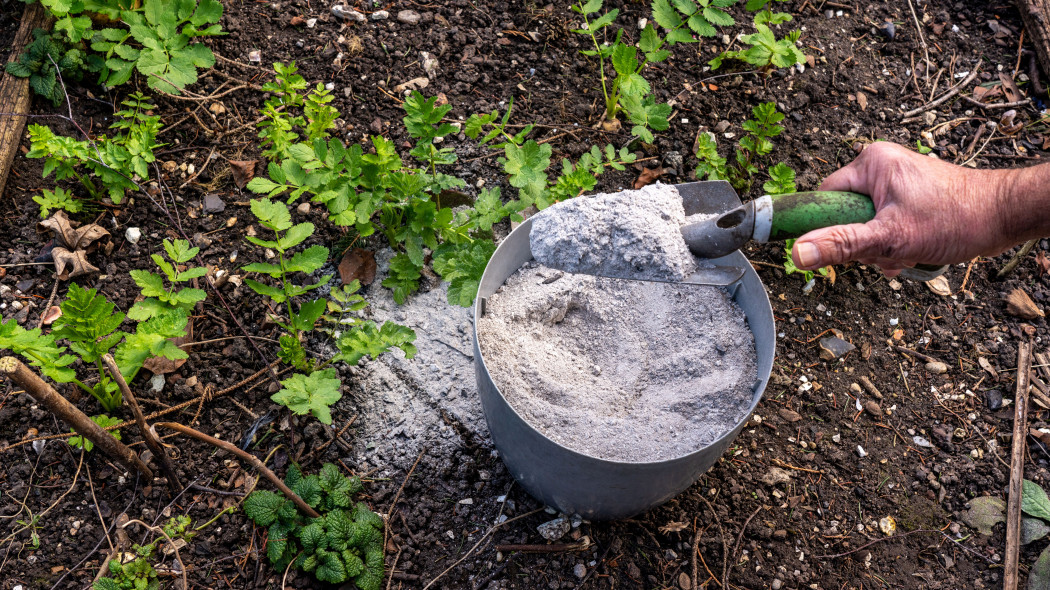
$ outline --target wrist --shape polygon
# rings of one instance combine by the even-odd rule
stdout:
[[[991,195],[984,195],[993,199],[995,219],[990,229],[997,229],[1002,243],[997,245],[1000,250],[1008,248],[1030,239],[1050,235],[1050,164],[1026,168],[1005,170],[989,170],[984,172],[989,176],[976,186],[978,191],[982,185],[993,191]]]

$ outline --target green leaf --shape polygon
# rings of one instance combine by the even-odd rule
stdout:
[[[312,414],[325,424],[331,424],[330,406],[337,402],[341,397],[340,382],[333,367],[320,371],[316,371],[307,376],[300,374],[296,374],[281,383],[282,388],[270,398],[275,402],[285,406],[298,415]]]
[[[691,30],[698,35],[708,37],[712,37],[716,35],[717,31],[707,19],[701,13],[697,13],[688,18],[688,25]]]
[[[669,0],[652,0],[652,9],[653,19],[661,27],[668,30],[673,30],[681,26],[682,20],[677,11],[671,4]]]
[[[272,201],[267,198],[251,200],[251,209],[253,214],[259,219],[261,224],[275,232],[286,230],[292,226],[290,213],[287,206],[281,203]]]
[[[293,329],[301,331],[308,331],[312,330],[314,325],[324,312],[326,308],[326,302],[323,298],[303,303],[300,307],[299,312],[292,317],[291,322]]]
[[[247,516],[253,520],[257,525],[265,527],[269,526],[277,520],[279,510],[285,501],[284,497],[273,492],[265,490],[257,490],[244,499],[243,508]]]
[[[200,0],[196,10],[189,22],[196,27],[200,27],[207,24],[220,22],[223,12],[223,8],[221,4],[218,0]]]
[[[336,584],[346,581],[346,571],[337,553],[328,551],[323,551],[318,553],[318,566],[315,575],[319,581]]]
[[[511,185],[522,190],[529,199],[535,200],[543,193],[547,185],[547,176],[546,171],[550,164],[550,158],[552,151],[550,144],[539,144],[533,140],[529,140],[521,146],[509,144],[504,147],[505,158],[504,167],[509,176],[509,181]]]
[[[417,351],[412,343],[416,337],[415,332],[407,327],[390,322],[385,322],[381,328],[377,328],[374,322],[366,321],[341,334],[336,344],[340,352],[337,358],[351,365],[355,365],[366,356],[374,358],[394,347],[401,348],[407,358],[412,358]]]
[[[1050,545],[1042,551],[1029,572],[1027,590],[1045,590],[1050,589]]]
[[[486,240],[477,240],[471,244],[459,246],[444,245],[435,252],[433,266],[435,271],[445,280],[450,282],[447,298],[450,304],[469,307],[476,297],[481,278],[488,261],[495,250],[495,244]]]
[[[278,249],[283,252],[288,250],[300,244],[314,233],[314,224],[307,222],[303,222],[295,225],[289,228],[284,236],[278,238]]]
[[[1043,488],[1034,482],[1026,479],[1023,480],[1022,503],[1022,511],[1027,514],[1045,520],[1050,521],[1050,500]]]
[[[52,335],[57,339],[65,339],[69,341],[72,348],[80,354],[85,363],[94,363],[124,336],[123,332],[114,332],[124,320],[125,316],[122,312],[115,312],[115,306],[94,290],[83,289],[74,283],[70,287],[67,298],[61,305],[62,315],[56,323]]]
[[[713,7],[707,7],[703,9],[703,16],[711,23],[717,26],[731,26],[735,24],[733,17],[724,11]]]
[[[615,71],[622,76],[635,73],[638,68],[638,62],[636,58],[637,52],[637,48],[623,43],[617,43],[613,49],[611,60]]]
[[[411,293],[418,290],[418,281],[421,276],[421,268],[411,261],[408,255],[403,253],[392,257],[390,265],[389,276],[382,281],[382,286],[393,289],[393,299],[399,304],[403,304]]]
[[[328,261],[329,249],[319,245],[314,245],[293,255],[285,264],[285,268],[287,272],[296,272],[313,273],[320,269]]]
[[[601,9],[603,4],[603,0],[588,0],[581,8],[580,12],[585,15],[591,14],[596,12]]]

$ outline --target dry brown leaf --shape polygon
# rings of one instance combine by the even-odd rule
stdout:
[[[781,418],[790,423],[798,422],[802,419],[801,415],[794,411],[787,408],[781,408],[777,411]]]
[[[346,285],[356,279],[360,281],[361,285],[369,285],[374,281],[377,267],[373,252],[359,248],[356,248],[345,253],[338,266],[338,270],[342,284]]]
[[[438,202],[440,208],[453,208],[461,206],[470,206],[474,204],[475,200],[472,196],[463,192],[449,189],[445,189],[440,192]]]
[[[1038,266],[1040,270],[1040,274],[1045,274],[1050,273],[1050,260],[1043,251],[1039,251],[1036,256],[1036,261]]]
[[[981,368],[988,372],[994,381],[998,381],[999,377],[998,373],[988,360],[984,357],[978,357],[978,363]]]
[[[37,228],[38,233],[53,232],[59,244],[72,251],[79,250],[94,251],[110,239],[110,233],[99,225],[93,224],[81,225],[77,222],[68,219],[65,212],[60,210],[47,220],[38,223]]]
[[[49,308],[45,314],[42,320],[42,325],[50,325],[55,321],[62,316],[61,306],[54,305]]]
[[[99,272],[99,269],[86,260],[87,251],[83,250],[71,251],[61,246],[57,246],[52,249],[51,253],[53,258],[58,278],[63,281],[68,279],[90,273]]]
[[[893,339],[898,341],[902,339],[904,335],[904,331],[902,328],[898,328],[893,331],[892,336]]]
[[[1003,72],[999,72],[999,76],[1007,102],[1016,102],[1022,100],[1023,96],[1016,84],[1011,76]]]
[[[655,182],[662,177],[665,171],[663,167],[657,167],[655,168],[644,168],[634,183],[634,189],[637,190]]]
[[[947,279],[944,275],[941,275],[925,282],[930,291],[938,295],[947,297],[951,295],[951,290],[950,285]]]
[[[239,189],[243,189],[254,177],[257,160],[239,161],[241,160],[229,160],[230,167],[234,180],[235,184]]]
[[[688,523],[684,522],[676,521],[672,521],[658,528],[659,531],[664,534],[675,533],[679,532],[688,528]]]
[[[1045,313],[1039,308],[1035,304],[1030,297],[1024,290],[1017,288],[1010,292],[1004,299],[1007,313],[1024,319],[1033,320],[1037,318],[1045,317]]]
[[[856,96],[858,104],[862,110],[866,110],[868,105],[868,100],[866,95],[862,92],[857,91]]]

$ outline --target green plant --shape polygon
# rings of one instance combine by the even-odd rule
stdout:
[[[791,31],[778,40],[770,27],[792,20],[792,15],[781,12],[774,13],[766,7],[770,0],[749,0],[746,6],[749,11],[758,11],[754,18],[755,33],[741,36],[742,42],[748,45],[746,49],[734,51],[726,51],[709,61],[712,70],[717,70],[725,59],[736,59],[747,63],[761,70],[767,77],[775,69],[788,67],[805,62],[805,54],[796,46],[801,36],[801,30]]]
[[[25,529],[30,530],[30,549],[35,550],[40,549],[41,541],[38,531],[40,527],[39,523],[41,519],[41,515],[33,515],[30,512],[30,517],[26,519],[17,519],[16,524],[21,525]]]
[[[480,145],[490,144],[504,150],[504,156],[500,159],[511,185],[519,189],[518,200],[500,206],[499,195],[479,195],[475,208],[479,216],[476,221],[487,230],[491,228],[492,223],[508,215],[516,217],[518,212],[533,204],[541,210],[556,202],[577,196],[594,188],[600,175],[609,169],[622,170],[637,157],[624,147],[618,151],[609,143],[603,150],[594,145],[574,163],[566,159],[562,159],[562,172],[552,181],[548,173],[551,163],[552,147],[548,144],[541,144],[525,137],[534,129],[530,123],[515,135],[510,133],[508,124],[513,108],[513,100],[501,118],[497,109],[487,114],[474,114],[469,117],[463,132],[473,140],[481,137]]]
[[[159,578],[151,562],[155,556],[158,544],[167,540],[163,538],[159,538],[146,545],[133,545],[135,559],[123,564],[120,559],[113,559],[108,562],[109,577],[100,577],[92,586],[92,590],[158,590],[160,586]],[[168,539],[189,541],[195,535],[187,530],[191,523],[190,517],[184,515],[171,518],[161,527]]]
[[[775,102],[757,104],[752,110],[754,119],[745,120],[742,126],[746,134],[740,138],[733,163],[728,163],[726,159],[719,156],[714,137],[710,134],[701,134],[698,138],[696,155],[699,161],[696,171],[697,178],[705,177],[709,180],[728,180],[736,189],[745,191],[750,188],[752,177],[760,171],[757,165],[758,159],[769,154],[773,148],[772,138],[781,134],[784,129],[779,124],[784,118],[783,114],[776,111]]]
[[[244,266],[243,270],[267,275],[279,282],[279,286],[269,285],[250,279],[245,281],[252,290],[286,306],[288,322],[277,320],[278,324],[288,332],[280,338],[282,360],[301,370],[312,370],[313,363],[307,359],[301,343],[302,332],[311,330],[325,308],[324,300],[320,299],[300,304],[297,311],[293,306],[292,299],[327,284],[333,275],[324,275],[315,284],[299,285],[290,282],[289,275],[295,272],[313,274],[327,262],[329,250],[321,245],[313,245],[288,257],[289,251],[298,246],[314,233],[314,224],[307,222],[293,225],[287,205],[265,198],[251,201],[251,210],[263,226],[275,233],[276,240],[266,240],[248,235],[247,240],[256,245],[275,250],[278,263],[254,263]]]
[[[763,184],[763,191],[769,195],[776,195],[796,192],[796,172],[786,164],[782,162],[770,167],[769,172],[770,180]]]
[[[176,285],[207,275],[207,269],[200,267],[190,267],[180,270],[185,264],[194,259],[199,251],[197,247],[190,248],[188,241],[180,239],[172,241],[165,239],[162,244],[170,262],[158,254],[153,254],[152,259],[164,274],[160,275],[144,270],[130,270],[129,274],[141,290],[144,299],[136,303],[128,312],[128,318],[137,321],[145,321],[165,313],[174,312],[187,318],[194,304],[205,299],[207,294],[202,290],[195,288],[176,289]],[[165,287],[165,278],[170,282],[170,287]]]
[[[395,300],[400,303],[417,290],[429,249],[436,259],[439,248],[444,259],[472,258],[480,252],[491,251],[491,224],[519,210],[512,205],[493,206],[491,193],[485,196],[482,210],[456,212],[441,205],[442,192],[464,186],[463,181],[438,170],[456,160],[453,150],[438,145],[457,128],[442,121],[449,108],[414,92],[404,103],[406,128],[415,143],[409,154],[424,167],[411,167],[402,160],[392,142],[378,135],[371,138],[368,146],[357,144],[346,146],[328,133],[338,113],[328,105],[323,87],[314,88],[305,98],[298,93],[307,87],[293,65],[275,64],[276,79],[264,87],[272,94],[263,107],[263,120],[259,125],[269,163],[267,178],[255,177],[247,187],[272,199],[282,196],[290,203],[305,196],[327,208],[330,220],[340,226],[351,227],[362,238],[380,231],[396,252],[383,285],[392,289]],[[474,292],[467,295],[456,286],[450,293],[450,302],[473,302]],[[457,286],[467,284],[457,273]],[[466,265],[446,265],[440,268],[462,268]]]
[[[934,150],[924,144],[923,144],[921,139],[916,139],[916,145],[918,153],[923,155],[928,154]]]
[[[581,51],[585,55],[599,58],[598,67],[604,102],[604,118],[607,128],[616,128],[614,123],[621,112],[625,112],[633,125],[631,133],[649,143],[653,141],[652,130],[660,131],[668,129],[671,106],[666,103],[657,103],[651,95],[651,86],[642,74],[648,64],[665,61],[671,54],[665,47],[681,43],[694,42],[693,33],[714,35],[714,30],[708,19],[725,24],[732,24],[732,18],[718,7],[732,4],[737,0],[700,0],[705,7],[700,11],[692,0],[676,0],[674,7],[669,0],[653,0],[653,20],[668,32],[663,38],[650,23],[641,32],[638,46],[624,42],[622,29],[618,30],[612,43],[604,43],[599,39],[603,29],[612,25],[619,13],[619,9],[614,9],[591,20],[591,16],[602,10],[603,0],[580,0],[570,8],[583,17],[584,27],[573,32],[589,37],[595,49]],[[692,10],[683,18],[675,7]]]
[[[299,513],[294,503],[279,494],[263,490],[253,492],[244,501],[245,514],[259,526],[268,527],[267,555],[274,570],[283,571],[292,563],[296,568],[311,573],[318,581],[337,584],[352,580],[360,590],[380,590],[384,569],[382,518],[360,502],[351,507],[353,497],[363,489],[359,477],[345,477],[335,465],[325,464],[317,475],[304,475],[294,463],[289,467],[285,482],[289,488],[320,514],[320,518],[308,518]]]
[[[221,26],[217,24],[223,13],[222,5],[215,0],[144,0],[142,12],[126,10],[120,11],[120,19],[128,28],[102,28],[93,38],[90,48],[103,54],[104,62],[100,82],[109,86],[116,86],[127,82],[136,70],[145,77],[149,87],[158,91],[177,94],[187,86],[197,81],[197,70],[209,68],[215,63],[214,55],[205,44],[190,42],[199,37],[222,35]]]
[[[302,374],[295,374],[290,378],[281,382],[282,388],[272,396],[272,400],[287,407],[294,413],[299,415],[312,414],[324,424],[332,424],[330,406],[341,400],[341,383],[337,376],[334,368],[328,368],[323,370],[314,371],[307,376]]]
[[[63,80],[81,80],[85,66],[85,53],[78,48],[69,46],[57,35],[53,35],[42,29],[35,29],[33,33],[34,41],[28,44],[18,60],[9,62],[5,66],[6,72],[19,78],[29,78],[31,87],[35,93],[50,101],[55,106],[61,104],[66,97],[58,78],[60,74]]]
[[[185,335],[186,319],[171,313],[161,314],[137,325],[135,333],[127,333],[117,330],[126,317],[94,289],[84,289],[71,283],[66,299],[60,306],[62,313],[51,334],[42,335],[39,330],[24,330],[13,319],[0,324],[0,348],[7,349],[25,358],[46,376],[59,383],[72,383],[97,399],[108,414],[114,412],[123,403],[119,388],[102,366],[101,356],[115,348],[115,359],[124,378],[130,383],[148,357],[161,356],[174,360],[186,358],[186,353],[171,343],[169,339]],[[78,358],[85,364],[95,366],[98,381],[92,386],[77,378],[75,370],[70,367]],[[66,340],[75,356],[67,353],[67,349],[56,344],[56,340]]]
[[[160,117],[151,114],[153,106],[147,97],[138,93],[133,93],[121,104],[126,107],[115,114],[116,119],[110,128],[117,131],[111,137],[99,136],[92,141],[57,135],[48,127],[35,124],[29,124],[30,148],[26,158],[45,158],[43,169],[44,179],[54,173],[56,180],[77,179],[94,200],[108,196],[116,205],[123,201],[126,191],[137,189],[134,177],[145,178],[149,176],[148,166],[156,160],[152,151],[163,145],[155,141],[160,128]],[[101,181],[101,189],[91,178]]]
[[[82,211],[84,205],[78,200],[74,199],[71,192],[60,187],[56,187],[54,191],[46,189],[42,189],[42,194],[33,197],[33,201],[40,205],[40,218],[47,218],[52,210],[63,210],[70,213],[78,213]]]
[[[110,417],[104,414],[90,416],[91,420],[101,427],[105,428],[119,424],[123,421],[118,418]],[[87,453],[93,449],[94,443],[85,437],[78,435],[68,439],[68,444],[76,448],[83,448]],[[110,432],[116,440],[121,440],[121,435],[118,429]],[[72,428],[70,432],[76,432]]]

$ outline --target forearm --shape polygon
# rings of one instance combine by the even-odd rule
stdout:
[[[998,214],[1000,236],[1011,243],[1002,246],[1006,248],[1031,239],[1050,236],[1050,163],[1021,169],[987,171],[990,177],[987,186],[998,187],[998,194],[986,195],[998,201]]]

